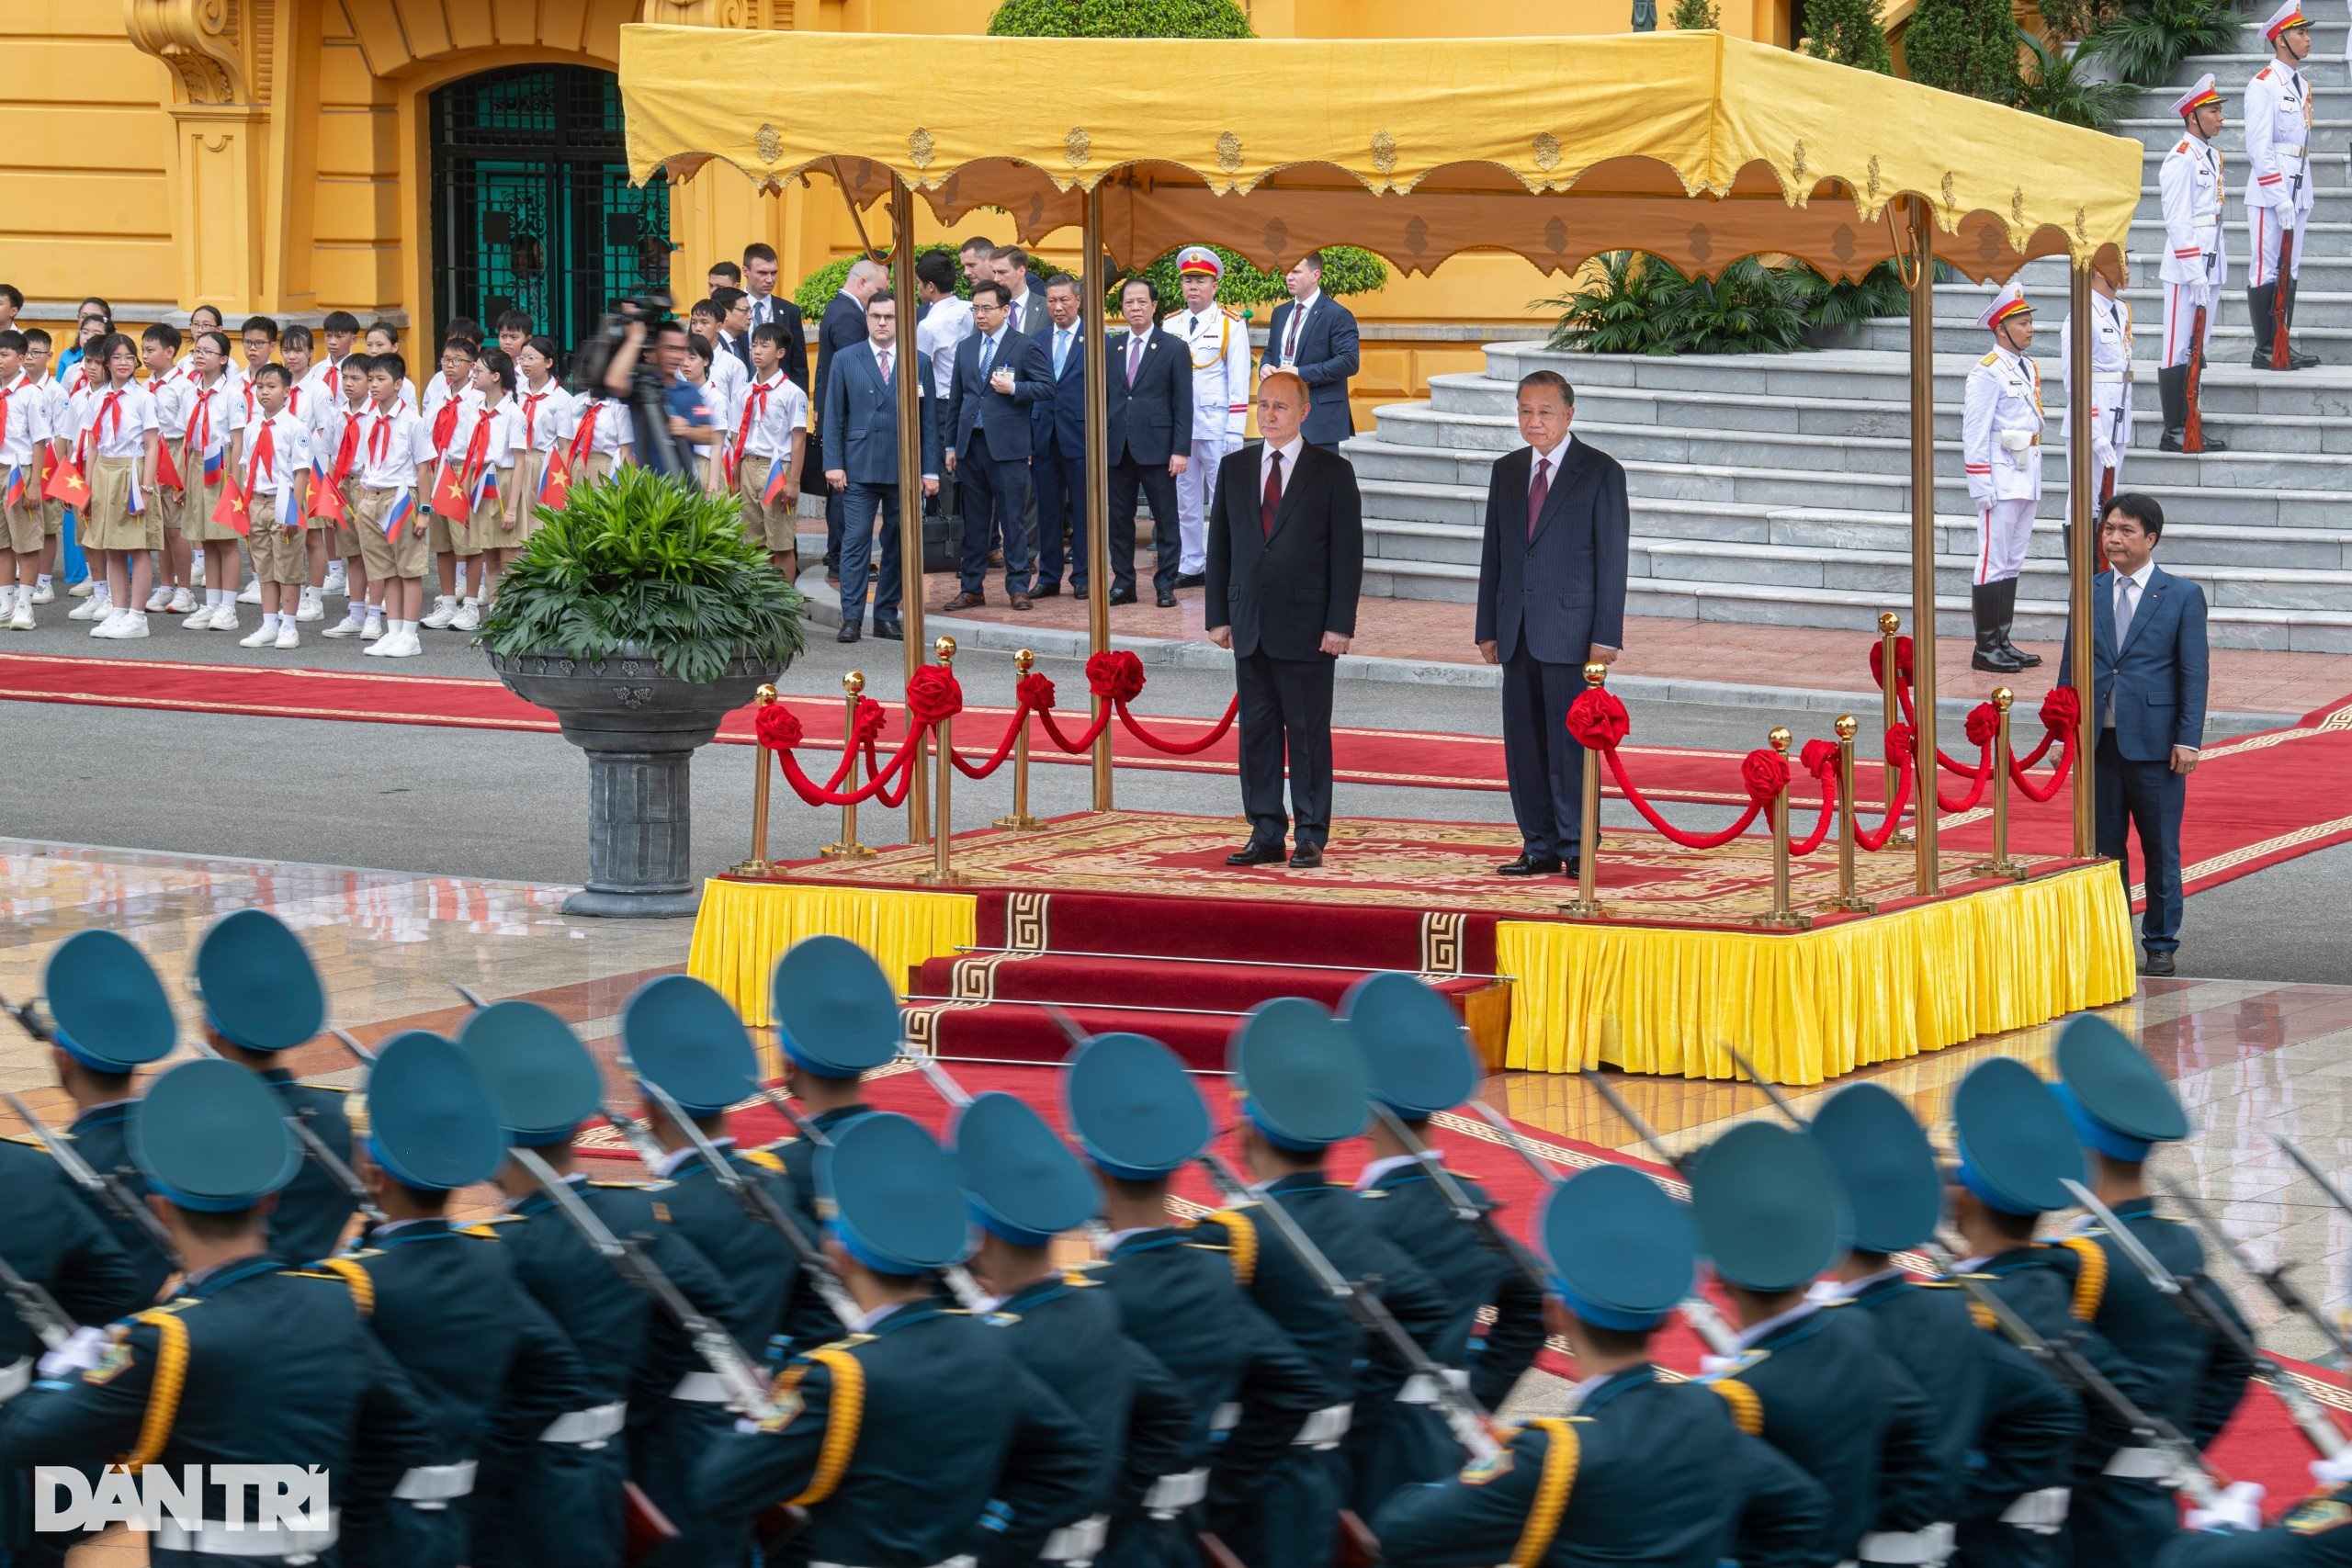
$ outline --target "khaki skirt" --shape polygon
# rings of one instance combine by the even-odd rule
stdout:
[[[247,536],[222,524],[212,521],[212,514],[224,490],[227,469],[224,461],[222,477],[208,483],[202,479],[200,465],[191,463],[192,471],[185,475],[188,484],[180,511],[179,531],[192,545],[238,541]]]
[[[119,552],[162,548],[164,532],[161,511],[154,503],[151,484],[144,513],[133,516],[128,509],[138,462],[136,458],[92,457],[86,476],[91,493],[81,513],[80,542],[87,548]]]

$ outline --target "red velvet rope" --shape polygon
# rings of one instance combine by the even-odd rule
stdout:
[[[1884,740],[1883,765],[1897,768],[1897,786],[1894,799],[1877,829],[1865,831],[1857,822],[1856,841],[1859,848],[1873,853],[1884,849],[1898,829],[1912,790],[1917,737],[1907,725],[1898,724],[1888,730]]]
[[[1028,709],[1017,708],[993,752],[986,763],[976,765],[967,761],[961,754],[951,752],[951,759],[956,769],[969,778],[978,779],[984,778],[1001,767],[1013,750],[1018,737],[1028,716]]]
[[[1819,783],[1822,793],[1816,822],[1805,840],[1791,841],[1791,854],[1797,857],[1814,854],[1828,838],[1838,807],[1838,743],[1818,739],[1807,741],[1800,752],[1801,766]]]
[[[831,784],[821,786],[806,777],[791,750],[776,750],[776,754],[787,782],[807,805],[823,807],[847,806],[878,798],[885,806],[894,806],[904,798],[903,787],[895,800],[885,792],[891,778],[903,773],[911,777],[910,763],[927,727],[913,727],[890,761],[874,772],[865,784],[846,793],[834,788],[846,773],[848,758]]]
[[[2041,743],[2025,758],[2012,757],[2009,769],[2010,780],[2024,795],[2039,804],[2052,801],[2069,776],[2077,741],[2081,708],[2079,694],[2072,687],[2053,687],[2044,697],[2039,713],[2046,731]],[[2061,747],[2058,760],[2046,784],[2038,785],[2027,775],[2055,742]]]
[[[879,765],[872,743],[880,731],[883,715],[879,705],[865,699],[857,711],[856,738],[864,742],[871,774],[865,784],[847,792],[840,788],[857,759],[857,746],[845,747],[842,764],[822,785],[811,780],[800,767],[793,751],[804,736],[799,718],[781,703],[763,706],[755,720],[755,738],[761,746],[775,753],[787,783],[807,804],[822,807],[846,806],[879,797],[885,805],[897,805],[885,792],[890,778],[907,769],[928,722],[917,723],[910,705],[909,734],[888,764]],[[905,798],[902,785],[898,799]]]
[[[1132,714],[1125,701],[1116,703],[1116,710],[1121,720],[1128,730],[1156,750],[1179,755],[1193,754],[1206,750],[1223,738],[1235,723],[1238,714],[1238,695],[1229,702],[1227,712],[1210,731],[1190,742],[1177,742],[1154,734],[1144,727]]]

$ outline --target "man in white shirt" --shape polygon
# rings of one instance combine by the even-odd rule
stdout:
[[[973,331],[971,306],[955,292],[955,265],[945,253],[932,253],[918,258],[915,270],[917,292],[922,308],[917,333],[918,355],[931,366],[934,395],[944,399],[949,390],[953,374],[955,346]]]

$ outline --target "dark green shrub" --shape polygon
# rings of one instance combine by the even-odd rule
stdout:
[[[1809,56],[1883,74],[1893,74],[1892,53],[1884,33],[1879,23],[1873,0],[1809,0],[1805,13],[1808,34],[1800,47]]]
[[[1906,65],[1913,81],[2008,107],[2016,103],[2022,90],[2016,28],[2009,0],[1921,0],[1904,37]]]
[[[1244,39],[1255,37],[1244,10],[1232,0],[1002,0],[987,27],[989,35],[1022,37],[1136,38]]]

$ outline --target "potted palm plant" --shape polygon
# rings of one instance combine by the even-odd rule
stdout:
[[[636,468],[571,491],[565,510],[541,509],[538,528],[506,569],[478,638],[497,675],[516,694],[556,714],[565,738],[586,752],[590,766],[589,878],[564,907],[569,914],[655,918],[692,914],[701,897],[690,856],[690,769],[693,751],[712,739],[723,716],[783,671],[803,647],[801,597],[741,534],[736,502]]]

